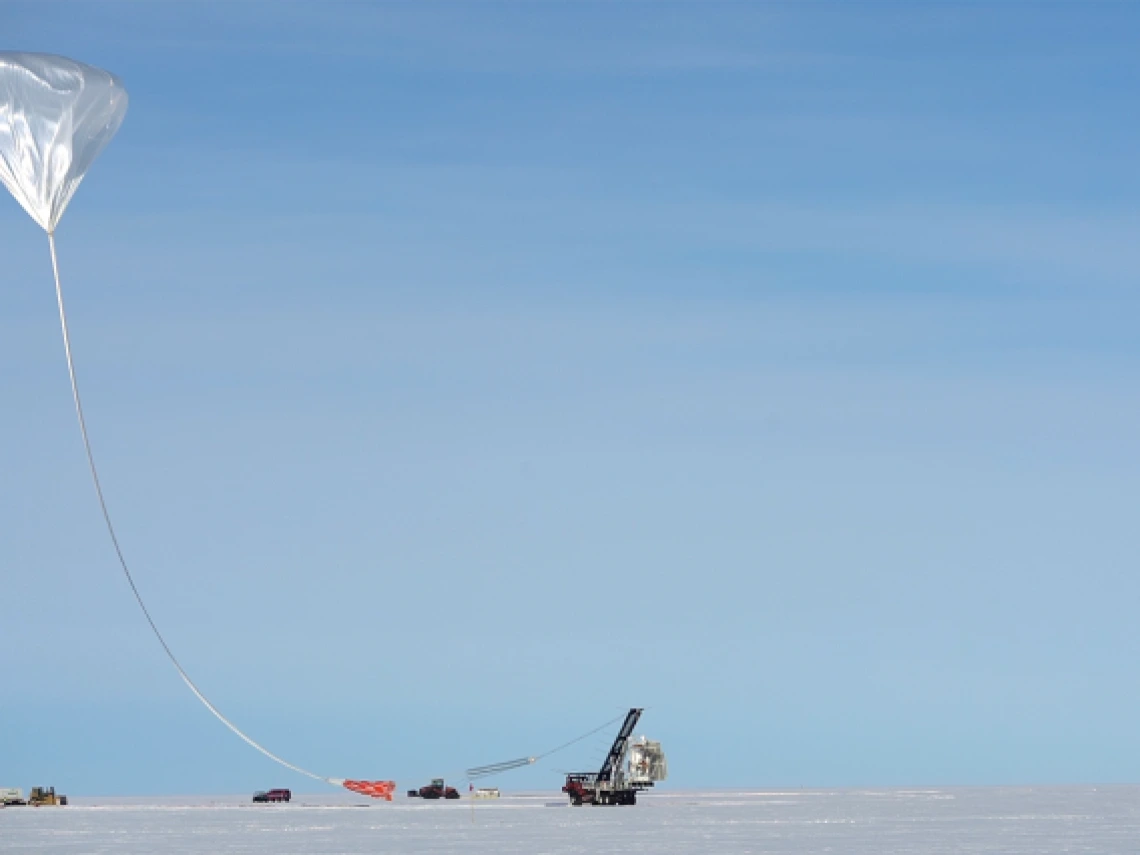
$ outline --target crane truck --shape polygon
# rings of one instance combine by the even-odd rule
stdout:
[[[573,805],[635,805],[638,791],[653,787],[656,782],[665,780],[667,776],[667,763],[661,744],[642,737],[631,742],[632,734],[643,712],[643,708],[631,708],[599,771],[590,773],[568,773],[562,791],[568,795]]]

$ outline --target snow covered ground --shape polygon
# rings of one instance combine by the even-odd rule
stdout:
[[[570,808],[554,793],[512,795],[496,801],[470,801],[428,803],[400,798],[392,804],[370,804],[347,795],[298,796],[288,805],[252,805],[247,796],[167,798],[74,798],[68,808],[0,808],[0,853],[146,855],[241,853],[252,855],[306,855],[414,853],[550,853],[686,853],[841,853],[845,855],[950,853],[1031,854],[1140,852],[1140,786],[1101,787],[661,792],[645,796],[637,807]]]

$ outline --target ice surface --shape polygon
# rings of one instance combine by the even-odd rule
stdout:
[[[251,855],[316,855],[444,853],[629,853],[733,855],[737,853],[842,853],[846,855],[985,853],[989,855],[1140,852],[1140,786],[1101,787],[659,792],[646,795],[636,807],[570,807],[551,793],[508,795],[494,802],[478,801],[473,814],[470,801],[428,803],[400,798],[394,804],[368,804],[345,795],[298,796],[288,805],[251,805],[248,796],[208,798],[75,798],[68,808],[0,808],[0,853],[68,853],[130,855],[244,853]]]

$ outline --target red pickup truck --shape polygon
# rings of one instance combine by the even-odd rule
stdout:
[[[267,791],[259,791],[254,794],[253,799],[253,803],[288,802],[291,800],[291,791],[288,789],[272,789]]]

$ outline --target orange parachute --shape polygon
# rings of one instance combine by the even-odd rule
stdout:
[[[374,781],[344,780],[342,786],[351,791],[374,798],[392,801],[396,785],[395,781]]]

